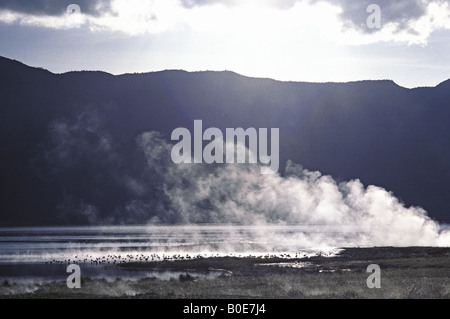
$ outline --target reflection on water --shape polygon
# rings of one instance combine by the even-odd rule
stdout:
[[[179,278],[181,272],[164,271],[144,269],[132,271],[113,266],[121,263],[186,259],[216,256],[255,256],[302,257],[315,254],[320,251],[330,254],[339,251],[332,247],[308,247],[302,238],[311,237],[316,233],[321,236],[348,236],[348,233],[337,234],[333,229],[310,225],[280,226],[241,226],[219,225],[196,225],[194,226],[115,226],[81,227],[46,227],[0,228],[0,279],[26,280],[26,278],[52,280],[66,279],[68,275],[65,270],[69,263],[79,263],[82,267],[84,276],[92,278],[129,278],[155,277],[163,279]],[[216,272],[190,273],[193,277],[213,278],[221,274]]]
[[[35,262],[47,262],[55,260],[89,260],[108,255],[144,255],[149,256],[156,253],[159,257],[178,254],[183,255],[230,255],[234,254],[239,255],[290,254],[310,248],[315,251],[315,248],[323,249],[328,247],[308,247],[302,240],[307,233],[309,238],[315,233],[336,237],[336,232],[331,229],[318,226],[249,226],[198,225],[194,226],[112,226],[90,227],[39,227],[17,228],[0,228],[0,263]]]

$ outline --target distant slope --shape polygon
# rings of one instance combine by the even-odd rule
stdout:
[[[136,137],[144,131],[159,131],[167,140],[175,127],[192,127],[194,119],[202,119],[205,127],[270,127],[280,127],[280,151],[281,167],[289,159],[311,170],[318,170],[339,180],[361,179],[362,183],[381,186],[391,191],[408,205],[423,206],[435,220],[450,222],[450,102],[450,79],[434,88],[405,89],[390,81],[370,81],[316,84],[249,78],[230,72],[199,72],[169,71],[115,76],[101,72],[72,72],[64,74],[53,74],[45,70],[32,68],[12,60],[0,58],[0,145],[2,152],[0,159],[0,225],[43,225],[69,223],[95,223],[86,212],[95,209],[106,221],[109,214],[113,215],[129,201],[134,176],[140,176],[145,159],[136,148]],[[118,182],[119,175],[131,177],[127,187]],[[154,196],[156,201],[159,195],[148,186],[145,196]],[[70,216],[61,212],[75,210]]]

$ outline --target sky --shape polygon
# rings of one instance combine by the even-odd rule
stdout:
[[[450,0],[362,0],[358,1],[340,0],[136,0],[0,0],[0,55],[57,73],[79,70],[100,70],[114,74],[151,72],[169,69],[181,69],[189,71],[230,70],[246,76],[269,78],[285,81],[327,82],[345,82],[363,80],[389,79],[404,87],[434,86],[450,78]]]

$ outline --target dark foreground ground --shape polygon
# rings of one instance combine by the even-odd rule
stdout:
[[[138,280],[120,279],[111,280],[82,278],[81,289],[69,289],[64,281],[34,285],[26,284],[12,284],[5,282],[0,286],[0,298],[162,298],[166,299],[177,298],[222,298],[226,299],[257,298],[271,299],[276,298],[444,298],[450,298],[450,248],[435,248],[417,247],[401,248],[383,247],[381,248],[348,248],[335,257],[326,257],[318,256],[307,258],[284,259],[280,258],[241,258],[227,257],[205,258],[189,260],[129,263],[119,266],[128,268],[131,274],[134,270],[145,268],[160,270],[183,271],[178,279],[164,280],[151,277]],[[367,272],[367,267],[371,264],[378,264],[381,270],[381,288],[368,288],[367,279],[372,274]],[[213,271],[221,271],[221,275],[214,279],[190,277],[189,272]]]

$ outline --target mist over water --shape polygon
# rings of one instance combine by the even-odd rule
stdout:
[[[131,274],[120,267],[111,267],[120,263],[171,260],[223,256],[244,257],[248,256],[297,258],[317,255],[332,256],[345,247],[402,246],[450,246],[450,227],[430,219],[425,210],[419,207],[407,207],[391,193],[381,187],[364,185],[358,180],[337,183],[332,177],[304,169],[301,165],[288,161],[282,174],[262,175],[259,164],[175,164],[170,160],[171,146],[158,132],[146,132],[137,137],[137,147],[145,157],[145,169],[140,176],[117,170],[113,179],[123,184],[133,196],[124,207],[118,207],[110,214],[103,214],[95,204],[82,201],[75,210],[71,205],[61,205],[61,215],[80,214],[93,226],[0,228],[0,278],[13,282],[64,280],[67,275],[64,267],[75,262],[83,265],[83,274],[91,278],[128,278],[135,279],[153,277],[164,279],[178,278],[181,274],[173,271],[161,272],[149,269]],[[192,275],[207,278],[219,277],[221,271]],[[102,158],[107,161],[117,157],[113,154]],[[63,148],[66,156],[70,156],[72,150]]]
[[[148,225],[135,226],[46,227],[0,228],[0,264],[19,263],[38,263],[61,262],[66,264],[72,262],[89,263],[94,260],[110,255],[121,256],[120,258],[106,258],[104,264],[112,264],[113,260],[120,261],[156,261],[176,255],[193,257],[200,256],[204,257],[233,255],[240,256],[295,253],[300,251],[304,253],[317,251],[308,247],[293,239],[297,236],[303,234],[310,234],[323,232],[323,228],[314,225],[302,226],[248,226],[226,225],[188,225],[180,226],[168,225],[164,226]],[[337,234],[330,231],[330,236],[349,236],[349,233]],[[321,246],[326,251],[334,251],[329,247]]]
[[[279,173],[268,175],[260,174],[260,164],[175,164],[171,158],[172,144],[168,143],[168,138],[155,131],[142,133],[135,139],[135,145],[128,145],[131,154],[128,158],[119,152],[120,138],[114,135],[107,126],[103,117],[97,112],[87,110],[75,119],[65,119],[53,123],[49,129],[49,142],[46,155],[53,169],[61,175],[85,161],[102,176],[106,176],[106,183],[113,185],[116,192],[123,194],[124,201],[116,201],[106,192],[104,197],[112,203],[106,210],[103,199],[96,202],[76,189],[71,194],[70,189],[58,207],[60,220],[70,224],[85,223],[92,225],[134,225],[139,224],[162,225],[223,224],[252,226],[295,225],[320,227],[321,231],[277,234],[276,242],[294,243],[299,247],[400,246],[450,246],[450,231],[429,217],[424,209],[417,207],[407,207],[390,192],[378,186],[364,185],[357,179],[338,183],[330,176],[305,169],[300,165],[289,161],[284,165],[280,165]],[[261,238],[275,235],[259,230]],[[88,176],[86,180],[95,186],[96,180],[90,180]],[[72,181],[75,177],[69,174],[65,178]],[[227,152],[234,145],[224,145]],[[99,190],[104,184],[98,184]]]
[[[134,226],[31,227],[0,228],[0,282],[31,284],[64,280],[67,276],[66,267],[73,263],[79,264],[85,277],[94,278],[137,280],[141,278],[158,278],[164,280],[177,279],[186,272],[170,269],[165,270],[148,268],[127,269],[115,266],[125,263],[153,262],[225,256],[244,257],[282,257],[287,258],[311,256],[319,253],[330,255],[340,251],[331,247],[323,247],[319,249],[306,248],[297,241],[287,239],[297,235],[324,231],[321,227],[307,226],[253,226],[219,225],[142,225]],[[228,273],[221,270],[210,270],[202,272],[189,271],[192,277],[211,279]]]
[[[175,164],[171,158],[172,145],[158,132],[145,132],[137,136],[133,156],[140,159],[134,166],[117,152],[117,140],[102,123],[102,118],[95,112],[86,111],[83,117],[76,119],[73,123],[69,121],[55,123],[50,131],[53,143],[49,146],[49,159],[56,171],[63,172],[78,163],[81,157],[89,160],[90,165],[99,169],[101,174],[111,177],[109,183],[117,185],[127,200],[106,211],[96,203],[68,192],[64,201],[58,207],[60,219],[64,221],[84,221],[92,225],[131,225],[142,224],[161,225],[224,224],[256,226],[285,225],[320,225],[323,231],[292,234],[278,234],[276,241],[294,243],[300,247],[391,246],[450,246],[450,231],[428,217],[425,210],[419,207],[406,207],[390,192],[380,187],[363,185],[359,180],[354,180],[338,183],[331,177],[316,171],[308,171],[298,164],[288,161],[284,168],[280,166],[280,173],[268,175],[260,174],[260,164]],[[85,137],[86,132],[90,132],[90,138]],[[130,163],[130,165],[118,165],[117,163]],[[227,152],[231,145],[225,145]]]
[[[174,164],[169,160],[171,146],[164,141],[157,132],[143,133],[137,141],[145,153],[149,167],[155,171],[163,186],[162,190],[171,204],[170,209],[161,221],[167,222],[167,216],[178,223],[189,224],[194,223],[225,223],[262,226],[267,225],[315,225],[321,231],[277,234],[273,241],[295,243],[300,247],[396,246],[450,246],[450,232],[435,221],[429,218],[425,210],[419,207],[406,207],[391,193],[380,187],[374,186],[364,186],[359,180],[337,183],[332,177],[323,175],[319,172],[308,171],[301,166],[289,161],[286,166],[284,176],[278,174],[266,175],[260,174],[259,166],[255,164],[201,165],[183,164]],[[159,218],[155,217],[151,221],[160,222]]]

